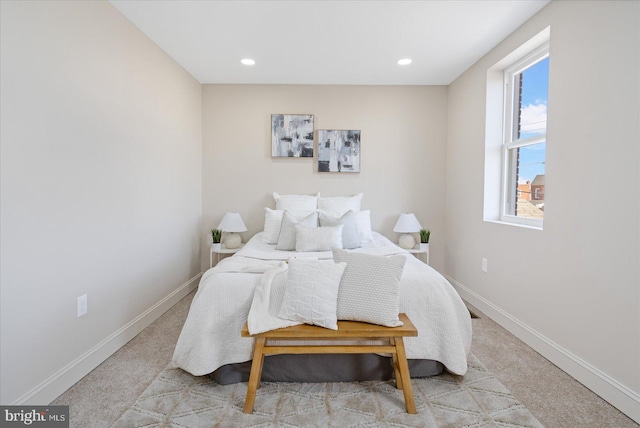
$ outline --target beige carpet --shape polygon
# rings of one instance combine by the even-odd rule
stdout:
[[[491,320],[485,314],[473,309],[481,317],[473,320],[473,341],[471,350],[482,362],[542,424],[548,427],[569,428],[640,428],[637,424]],[[51,403],[55,405],[70,405],[71,428],[109,428],[129,409],[170,362],[177,339],[186,318],[194,292],[190,294],[80,381]],[[158,422],[151,425],[158,427],[163,425]],[[422,411],[417,418],[424,417]]]
[[[246,383],[222,386],[205,377],[195,377],[179,369],[167,367],[159,375],[114,425],[114,427],[181,427],[188,428],[222,426],[237,427],[299,426],[342,427],[368,426],[419,427],[537,427],[542,426],[521,403],[514,398],[503,384],[474,356],[469,355],[469,372],[463,377],[448,374],[412,380],[418,415],[406,414],[402,391],[395,389],[393,382],[376,381],[372,382],[328,383],[307,384],[301,383],[263,383],[257,394],[253,416],[243,414],[244,400],[247,388]]]

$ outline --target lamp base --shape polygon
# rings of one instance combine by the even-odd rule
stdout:
[[[404,249],[411,249],[415,248],[416,242],[416,241],[413,235],[409,233],[405,233],[407,234],[402,234],[399,239],[399,246]]]
[[[241,237],[239,234],[231,232],[226,232],[223,238],[223,246],[228,249],[235,249],[240,247],[241,243]]]

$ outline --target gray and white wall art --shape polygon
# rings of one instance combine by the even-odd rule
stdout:
[[[318,130],[318,172],[335,172],[356,173],[360,173],[360,130]]]
[[[313,153],[314,115],[308,115],[274,114],[271,116],[272,130],[272,157],[313,157]]]

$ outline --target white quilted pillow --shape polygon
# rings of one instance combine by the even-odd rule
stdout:
[[[350,210],[341,216],[332,215],[331,213],[319,210],[319,222],[321,227],[343,225],[344,227],[342,231],[342,244],[336,247],[340,248],[351,249],[360,247],[360,239],[356,219],[356,215],[354,211]]]
[[[277,210],[301,211],[304,212],[315,211],[317,208],[317,196],[301,195],[280,195],[274,191],[273,196]]]
[[[322,197],[318,193],[317,204],[318,209],[338,213],[341,215],[350,210],[354,210],[356,212],[360,211],[361,207],[361,203],[363,196],[363,192],[356,195],[345,197]]]
[[[288,276],[284,298],[279,314],[279,318],[302,322],[327,328],[337,331],[337,324],[336,311],[339,286],[346,264],[312,259],[302,259],[290,258],[289,263]]]
[[[331,227],[320,227],[310,228],[297,224],[295,225],[296,233],[296,239],[295,250],[300,252],[319,251],[330,251],[334,248],[342,248],[343,244],[343,225],[339,225]]]
[[[317,212],[313,212],[307,216],[300,220],[296,219],[293,214],[286,210],[283,213],[280,233],[277,241],[276,248],[278,250],[282,250],[291,251],[295,250],[296,244],[296,232],[295,225],[300,224],[307,227],[317,227],[318,219]]]
[[[343,320],[361,321],[391,327],[403,325],[399,318],[399,285],[406,260],[404,256],[398,255],[389,257],[374,255],[334,248],[333,250],[334,262],[339,263],[346,262],[347,266],[340,282],[337,310],[337,318]]]

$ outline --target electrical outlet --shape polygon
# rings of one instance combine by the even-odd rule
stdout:
[[[486,273],[488,270],[488,260],[486,258],[482,258],[482,271]]]
[[[83,316],[87,314],[88,310],[88,307],[87,294],[80,296],[77,299],[77,316],[78,318]]]

